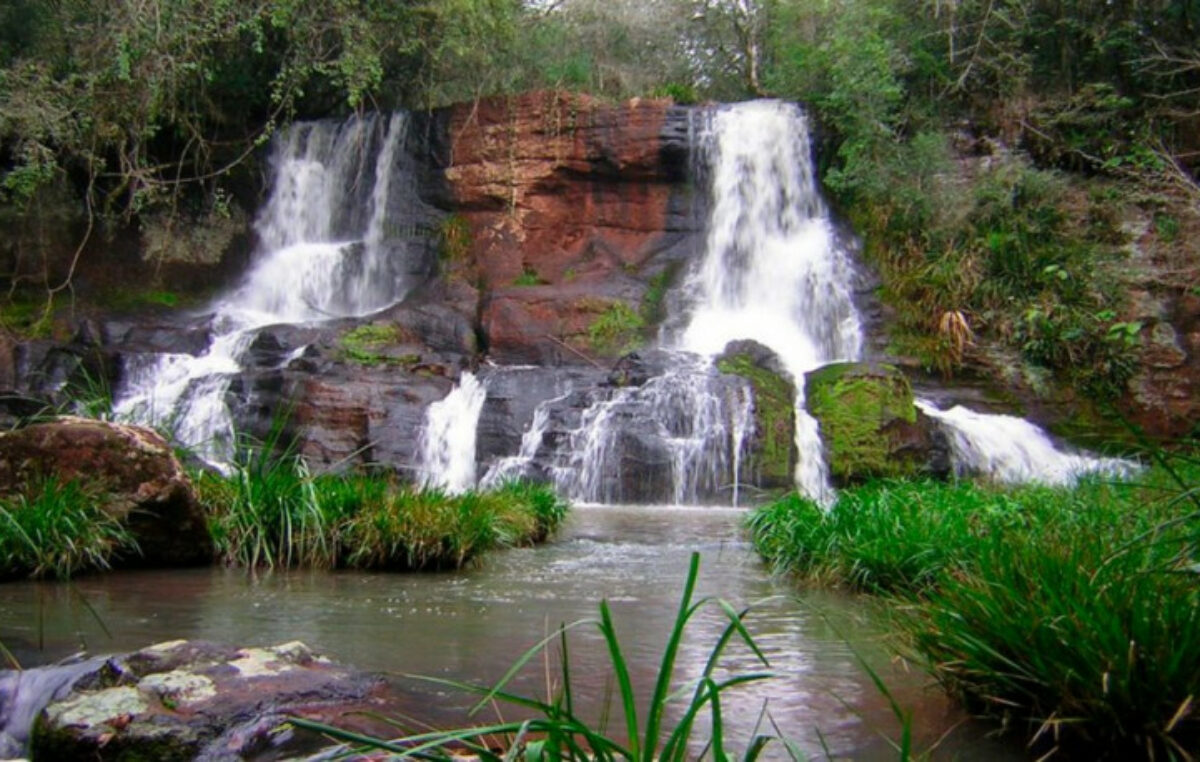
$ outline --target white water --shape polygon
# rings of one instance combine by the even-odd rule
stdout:
[[[419,439],[420,461],[419,471],[421,486],[439,488],[451,493],[463,493],[476,485],[476,446],[478,421],[486,398],[486,388],[471,372],[464,372],[455,388],[443,399],[430,405],[426,413],[426,422]]]
[[[28,754],[28,742],[36,718],[49,703],[65,698],[79,679],[85,675],[96,670],[105,659],[92,658],[50,666],[21,670],[0,670],[0,759],[18,759]]]
[[[953,462],[956,473],[961,476],[983,476],[997,482],[1011,484],[1038,483],[1056,486],[1070,485],[1083,475],[1098,474],[1119,477],[1131,476],[1139,466],[1129,461],[1112,458],[1101,458],[1059,450],[1043,430],[1026,420],[1012,416],[983,414],[958,405],[943,412],[928,402],[918,400],[917,405],[922,411],[939,422],[949,437]]]
[[[862,344],[861,323],[850,294],[855,272],[848,253],[838,244],[831,220],[818,192],[805,117],[797,106],[778,102],[757,101],[714,110],[703,138],[711,175],[711,210],[704,259],[686,284],[692,302],[690,321],[676,342],[680,348],[710,356],[718,355],[731,340],[752,339],[774,350],[796,383],[796,437],[799,454],[796,481],[801,492],[823,501],[830,493],[817,424],[805,411],[803,403],[804,374],[831,361],[858,359]]]
[[[527,470],[541,448],[550,420],[550,413],[553,406],[567,398],[570,394],[569,388],[563,394],[544,400],[537,405],[528,428],[523,434],[517,455],[501,457],[491,466],[480,482],[481,488],[495,488],[507,481],[527,476]]]
[[[294,125],[276,138],[273,148],[271,194],[254,223],[260,246],[256,261],[238,288],[213,304],[212,343],[201,355],[169,354],[151,356],[129,363],[114,408],[120,418],[169,428],[177,439],[217,466],[229,461],[232,454],[234,426],[225,398],[231,378],[243,369],[242,361],[259,328],[273,324],[298,323],[369,314],[403,298],[409,285],[403,276],[404,264],[389,245],[389,210],[405,205],[415,194],[409,172],[397,171],[397,152],[408,131],[407,115],[399,113],[393,115],[379,136],[379,116],[355,117],[341,124],[311,123]],[[370,162],[376,140],[383,141]]]
[[[634,450],[642,437],[664,449],[671,487],[670,502],[677,504],[696,504],[703,493],[729,492],[734,505],[737,499],[740,456],[752,427],[752,403],[748,388],[740,386],[736,395],[728,395],[714,383],[710,362],[695,355],[679,354],[672,368],[642,385],[622,388],[584,410],[579,427],[569,434],[567,451],[553,469],[557,489],[574,500],[601,503],[628,501],[623,474],[625,457],[636,459],[655,455]],[[732,484],[721,483],[732,470]]]

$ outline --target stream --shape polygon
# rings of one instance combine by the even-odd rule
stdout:
[[[897,758],[885,737],[899,738],[899,727],[887,703],[858,662],[861,657],[879,673],[902,706],[913,713],[918,749],[940,741],[937,757],[982,760],[1022,760],[1020,751],[986,739],[916,667],[891,662],[882,614],[869,599],[796,589],[768,575],[739,530],[744,511],[716,508],[587,506],[576,509],[556,539],[540,547],[492,553],[477,567],[456,573],[396,574],[293,572],[250,575],[240,570],[214,569],[126,571],[82,578],[73,583],[12,583],[0,604],[0,638],[26,666],[49,662],[83,649],[93,653],[121,652],[180,637],[253,646],[299,639],[336,660],[394,676],[408,712],[440,728],[464,723],[469,696],[403,677],[418,674],[481,683],[495,682],[524,651],[560,624],[596,616],[601,597],[609,601],[634,684],[644,702],[651,691],[693,550],[702,554],[698,596],[720,596],[737,607],[754,606],[747,623],[776,677],[722,696],[731,749],[743,749],[765,706],[777,726],[811,755],[823,755],[822,743],[838,758],[868,760]],[[570,642],[573,691],[582,716],[599,720],[612,675],[597,629],[585,625],[574,630]],[[675,677],[697,677],[725,622],[719,609],[712,606],[688,629]],[[515,683],[516,692],[545,697],[547,676],[542,658],[532,660]],[[735,643],[722,663],[729,674],[763,670],[746,647]],[[616,699],[609,716],[621,715]]]

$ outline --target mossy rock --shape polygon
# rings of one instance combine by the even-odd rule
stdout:
[[[753,341],[740,341],[729,344],[716,363],[721,372],[742,377],[750,381],[754,396],[755,434],[746,464],[756,483],[767,489],[783,488],[788,489],[794,486],[797,457],[795,442],[795,386],[772,351]]]
[[[909,477],[920,475],[943,475],[949,470],[945,436],[915,407],[912,389],[906,377],[896,368],[887,364],[839,363],[825,366],[806,374],[806,409],[819,422],[822,441],[833,481],[841,485],[877,478]]]

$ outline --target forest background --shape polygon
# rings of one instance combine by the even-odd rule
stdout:
[[[252,207],[263,143],[291,120],[337,116],[364,109],[425,109],[460,101],[543,88],[569,89],[608,98],[669,97],[682,104],[770,96],[802,101],[818,125],[821,180],[830,200],[863,240],[863,257],[879,275],[879,295],[891,314],[890,349],[944,375],[999,368],[1073,385],[1098,402],[1118,398],[1137,369],[1144,336],[1129,306],[1129,241],[1149,242],[1157,278],[1197,294],[1196,240],[1200,149],[1200,0],[559,0],[425,0],[413,3],[384,0],[5,0],[0,3],[0,219],[8,229],[55,226],[49,215],[66,207],[86,223],[73,226],[66,259],[16,233],[2,240],[5,330],[27,336],[52,330],[54,312],[71,291],[77,260],[105,235],[164,216],[202,226]]]

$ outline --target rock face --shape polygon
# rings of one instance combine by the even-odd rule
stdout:
[[[884,364],[842,363],[825,366],[806,375],[806,408],[818,421],[831,475],[836,484],[843,485],[869,479],[921,475],[946,476],[950,469],[948,444],[930,419],[916,408],[908,380],[894,367]]]
[[[752,482],[769,489],[787,489],[793,485],[798,456],[795,440],[795,385],[775,354],[765,346],[752,341],[737,341],[729,344],[717,361],[717,367],[724,373],[743,377],[749,381],[754,391],[754,407],[755,431],[748,458],[748,472]]]
[[[447,224],[458,229],[458,244],[447,253],[449,277],[475,298],[488,354],[498,363],[580,364],[590,357],[613,358],[633,348],[624,342],[608,344],[597,339],[596,322],[619,313],[637,316],[631,333],[640,332],[642,315],[680,261],[697,251],[700,220],[694,194],[686,193],[689,110],[661,101],[634,100],[613,107],[579,94],[544,92],[451,107],[446,115],[449,152],[445,174],[456,212]]]
[[[240,759],[260,755],[276,758],[278,745],[289,740],[289,735],[276,732],[288,715],[326,720],[331,711],[371,710],[383,684],[378,678],[338,666],[297,641],[267,648],[234,648],[198,642],[173,641],[102,661],[84,676],[76,678],[71,692],[49,704],[37,717],[30,744],[33,759],[150,760],[161,762]]]
[[[141,558],[123,558],[123,562],[153,565],[186,565],[210,562],[213,552],[205,516],[182,466],[162,437],[147,428],[66,416],[54,422],[37,424],[0,435],[0,493],[18,493],[37,479],[52,476],[62,482],[75,480],[107,495],[105,510],[128,527],[141,549]]]

